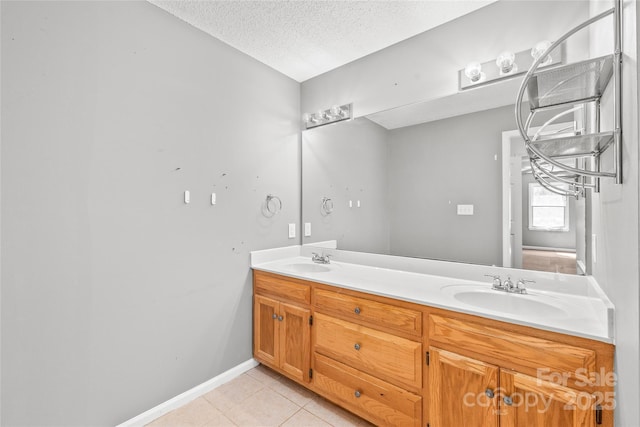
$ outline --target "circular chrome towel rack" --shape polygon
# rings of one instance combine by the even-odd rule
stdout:
[[[517,96],[515,108],[516,122],[529,156],[533,176],[546,189],[557,194],[578,197],[585,194],[587,188],[599,191],[600,178],[614,178],[616,183],[622,183],[621,100],[621,0],[614,0],[614,7],[595,16],[575,27],[551,44],[534,62],[524,77]],[[614,54],[560,66],[540,67],[545,58],[570,37],[584,28],[612,14],[614,23]],[[588,128],[569,135],[565,134],[542,137],[545,128],[567,114],[575,113],[577,108],[582,108],[587,118],[585,105],[592,105],[595,112],[586,119]],[[613,78],[613,131],[600,131],[600,98]],[[543,124],[535,135],[530,136],[530,128],[537,112],[562,107],[570,107]],[[602,170],[600,156],[609,149],[613,150],[614,159],[613,166],[608,170]],[[525,91],[528,95],[529,111],[527,118],[523,120],[523,102]],[[567,159],[576,161],[572,166],[567,163]]]

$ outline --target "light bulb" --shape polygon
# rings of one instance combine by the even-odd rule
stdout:
[[[539,42],[532,48],[531,53],[532,58],[533,57],[534,61],[541,57],[544,53],[553,43],[552,41],[544,40]],[[542,66],[550,64],[553,60],[549,53],[539,65]]]
[[[478,62],[470,62],[465,68],[465,73],[466,77],[470,79],[472,83],[476,83],[482,81],[486,75],[482,71],[482,65]]]
[[[517,71],[517,64],[515,64],[515,53],[508,51],[504,51],[498,56],[496,60],[496,64],[500,70],[500,75],[504,75],[514,73]]]
[[[310,123],[312,120],[312,118],[310,114],[308,113],[304,113],[303,115],[303,119],[304,123]]]
[[[343,110],[337,105],[333,105],[330,109],[330,114],[334,117],[342,117],[343,113]]]
[[[316,117],[319,121],[327,119],[327,116],[323,110],[318,110],[317,114],[316,112]]]

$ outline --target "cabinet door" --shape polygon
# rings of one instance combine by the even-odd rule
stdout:
[[[470,358],[436,348],[430,347],[429,381],[430,417],[429,424],[433,427],[498,427],[498,410],[497,406],[498,396],[498,367]]]
[[[572,389],[568,387],[505,369],[501,369],[500,376],[500,387],[503,394],[501,398],[501,427],[540,427],[553,426],[574,427],[593,426],[595,422],[595,399],[591,394]]]
[[[310,310],[283,303],[280,303],[280,310],[279,314],[282,318],[280,329],[279,345],[280,361],[280,368],[287,373],[301,381],[309,381],[310,355]]]
[[[278,357],[279,343],[279,335],[278,331],[280,324],[278,320],[278,310],[279,302],[259,295],[254,295],[254,355],[256,359],[273,367],[277,367],[279,363]]]

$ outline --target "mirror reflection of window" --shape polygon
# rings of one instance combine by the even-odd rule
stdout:
[[[529,229],[533,231],[537,230],[548,231],[560,231],[565,232],[569,231],[569,208],[566,196],[559,195],[548,190],[537,183],[529,183]]]

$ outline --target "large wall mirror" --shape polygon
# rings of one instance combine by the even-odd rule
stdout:
[[[311,235],[302,237],[304,244],[335,240],[339,249],[471,263],[581,274],[585,274],[585,239],[588,217],[585,200],[546,198],[533,183],[517,147],[523,144],[515,132],[514,105],[504,106],[422,123],[416,116],[410,120],[398,120],[402,110],[397,109],[305,131],[302,136],[303,222],[311,224]],[[503,154],[505,145],[512,147]],[[560,224],[559,211],[564,222]]]

